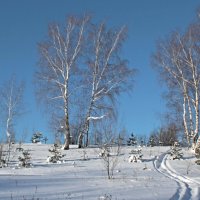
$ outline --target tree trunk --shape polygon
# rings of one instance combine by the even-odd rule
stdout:
[[[196,96],[196,100],[195,105],[196,117],[195,115],[196,119],[196,125],[195,132],[193,138],[193,147],[195,148],[197,140],[199,136],[199,101],[198,103],[199,99],[198,101],[198,96]]]
[[[190,136],[193,136],[194,135],[194,131],[193,120],[192,111],[189,97],[188,96],[187,94],[187,101],[189,114],[190,124]]]
[[[66,133],[65,141],[63,149],[65,150],[69,150],[70,138],[70,134]]]
[[[87,148],[89,144],[89,132],[87,132],[86,135],[86,144],[85,144]]]
[[[70,138],[70,133],[69,120],[68,113],[66,116],[66,124],[65,137],[65,141],[63,149],[65,150],[69,150]]]
[[[83,137],[84,137],[83,133],[80,133],[78,139],[78,148],[82,148],[83,146]]]
[[[89,127],[90,123],[88,119],[87,118],[86,127],[86,147],[88,147],[89,143]]]
[[[86,146],[88,146],[89,142],[88,136],[89,134],[89,128],[90,120],[88,119],[90,116],[92,105],[92,103],[90,107],[87,115],[85,121],[83,128],[79,134],[78,141],[78,147],[81,148],[83,147],[83,138],[86,134]]]
[[[183,119],[184,131],[187,139],[188,145],[189,147],[190,145],[190,139],[189,135],[187,122],[186,115],[186,99],[184,94],[184,98],[183,96],[184,100],[183,107]]]

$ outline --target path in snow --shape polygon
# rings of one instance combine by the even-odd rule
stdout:
[[[195,200],[199,200],[200,194],[200,183],[186,176],[184,176],[180,174],[175,170],[172,167],[169,162],[169,155],[166,153],[165,153],[161,155],[154,161],[154,166],[157,171],[167,177],[173,180],[177,183],[178,187],[177,191],[176,192],[172,197],[171,200],[190,200],[188,199]]]

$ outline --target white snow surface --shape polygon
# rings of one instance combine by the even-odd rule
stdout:
[[[71,146],[70,150],[62,152],[66,155],[59,164],[51,164],[46,162],[47,158],[50,154],[48,150],[52,145],[42,144],[24,144],[23,149],[30,150],[32,166],[31,168],[21,168],[17,167],[17,159],[20,153],[16,152],[12,158],[12,162],[10,167],[0,168],[0,199],[5,200],[29,200],[27,199],[35,200],[54,199],[101,200],[132,200],[136,199],[141,200],[178,200],[196,200],[200,199],[200,166],[196,165],[194,154],[186,149],[183,150],[184,155],[182,160],[173,160],[167,153],[170,147],[142,147],[142,162],[128,162],[132,148],[124,146],[119,157],[118,164],[115,169],[113,179],[108,180],[103,160],[99,155],[100,150],[97,146],[83,149],[79,149],[75,146]],[[87,159],[83,158],[86,153]]]

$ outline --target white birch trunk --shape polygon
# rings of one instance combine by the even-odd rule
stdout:
[[[190,135],[188,129],[187,121],[187,117],[186,112],[187,114],[186,109],[186,98],[184,95],[183,109],[183,121],[185,133],[189,147],[190,145]]]

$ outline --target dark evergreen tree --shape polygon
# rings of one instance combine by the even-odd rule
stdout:
[[[38,132],[37,132],[35,133],[34,133],[31,139],[32,143],[40,143],[42,141],[43,137],[42,133]]]
[[[136,137],[132,132],[131,137],[130,136],[127,142],[127,145],[130,146],[136,146],[137,144],[137,138]]]

